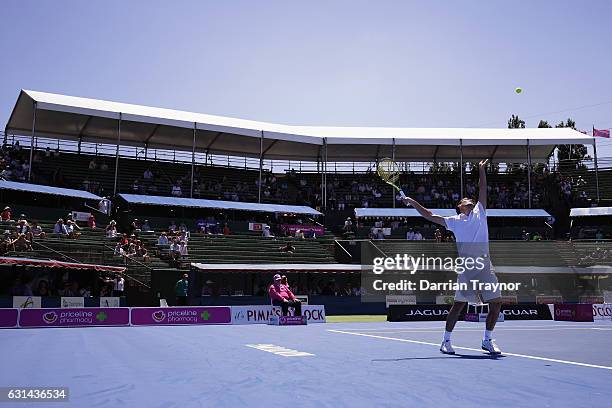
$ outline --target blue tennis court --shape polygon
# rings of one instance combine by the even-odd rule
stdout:
[[[207,407],[270,406],[282,400],[284,405],[336,407],[340,406],[437,407],[511,406],[602,407],[612,404],[612,383],[611,322],[573,323],[546,321],[507,321],[498,325],[495,336],[505,355],[494,359],[480,350],[481,324],[460,322],[452,335],[457,356],[444,356],[438,350],[443,322],[314,324],[309,326],[283,327],[260,325],[238,326],[196,326],[2,330],[3,367],[0,384],[4,386],[66,386],[70,388],[69,403],[35,404],[23,403],[18,406],[133,407]]]

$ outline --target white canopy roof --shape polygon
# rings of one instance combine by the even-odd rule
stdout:
[[[202,271],[251,272],[319,272],[323,273],[330,272],[358,272],[362,270],[362,266],[355,264],[217,264],[191,263],[191,266]]]
[[[28,192],[65,196],[76,198],[95,200],[101,200],[101,197],[86,191],[64,188],[54,187],[42,185],[9,181],[4,180],[0,180],[0,190],[12,190]]]
[[[355,217],[398,217],[402,218],[407,217],[420,217],[416,209],[412,208],[355,208]],[[533,217],[542,217],[547,218],[552,216],[544,210],[540,209],[487,209],[487,217],[518,217],[522,218]],[[434,214],[446,217],[449,216],[453,216],[457,214],[454,209],[430,209]]]
[[[460,145],[463,145],[463,156],[466,161],[487,158],[498,161],[514,161],[525,162],[527,156],[526,145],[530,144],[532,161],[545,161],[556,144],[592,144],[593,138],[568,128],[522,129],[443,128],[326,127],[292,126],[107,101],[32,91],[22,89],[5,130],[17,134],[30,135],[32,130],[33,104],[37,104],[36,135],[81,140],[85,142],[117,143],[118,118],[122,118],[121,133],[121,144],[191,151],[193,142],[193,132],[196,128],[196,151],[259,158],[262,135],[264,157],[270,159],[314,161],[320,156],[323,144],[327,143],[327,161],[373,161],[379,158],[392,156],[392,148],[395,144],[395,158],[399,161],[458,160]]]
[[[572,208],[570,211],[570,217],[575,217],[598,216],[612,216],[612,207],[593,207],[589,208]]]
[[[267,204],[215,200],[174,197],[127,194],[122,194],[118,195],[129,203],[148,205],[156,205],[181,207],[204,208],[263,212],[316,215],[323,215],[318,211],[306,206]]]

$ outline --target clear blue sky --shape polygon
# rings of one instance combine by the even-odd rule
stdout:
[[[512,112],[526,118],[527,127],[535,127],[541,118],[555,124],[571,115],[579,129],[612,128],[612,18],[612,0],[568,1],[556,0],[484,1],[242,1],[49,1],[3,0],[0,6],[0,125],[3,129],[21,88],[289,124],[356,126],[440,127],[504,127]],[[612,156],[612,141],[602,141],[600,155]],[[525,90],[520,96],[513,92],[518,85]],[[569,109],[596,104],[600,106],[580,109]]]

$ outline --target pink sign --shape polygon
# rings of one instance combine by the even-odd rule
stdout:
[[[227,324],[231,323],[231,311],[230,307],[172,307],[160,308],[151,307],[147,308],[131,308],[131,319],[132,325],[193,325],[216,324]]]
[[[554,304],[554,320],[559,321],[591,322],[595,321],[594,320],[593,315],[593,309],[591,304]]]
[[[308,236],[311,231],[315,232],[316,236],[320,237],[324,235],[325,231],[324,232],[324,227],[320,226],[305,225],[295,224],[297,225],[287,224],[283,224],[281,227],[282,230],[286,231],[287,234],[294,235],[297,230],[301,230],[304,234]]]
[[[33,309],[28,308],[20,310],[19,321],[20,327],[76,327],[99,326],[129,326],[129,308],[95,308]]]
[[[0,309],[0,328],[11,328],[17,326],[18,318],[18,309],[12,309]]]

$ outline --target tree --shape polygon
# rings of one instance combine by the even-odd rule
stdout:
[[[516,115],[513,114],[509,120],[508,121],[508,128],[510,129],[525,128],[525,121],[521,119]]]
[[[580,169],[586,169],[586,167],[583,163],[583,160],[587,160],[591,158],[587,155],[587,149],[585,145],[581,144],[574,144],[570,145],[558,145],[557,154],[557,159],[559,163],[559,169],[562,173]],[[569,128],[576,129],[575,121],[570,118],[565,122],[562,121],[554,127],[557,128]]]
[[[552,127],[548,122],[544,120],[540,120],[539,125],[538,123],[538,128],[552,128]]]

